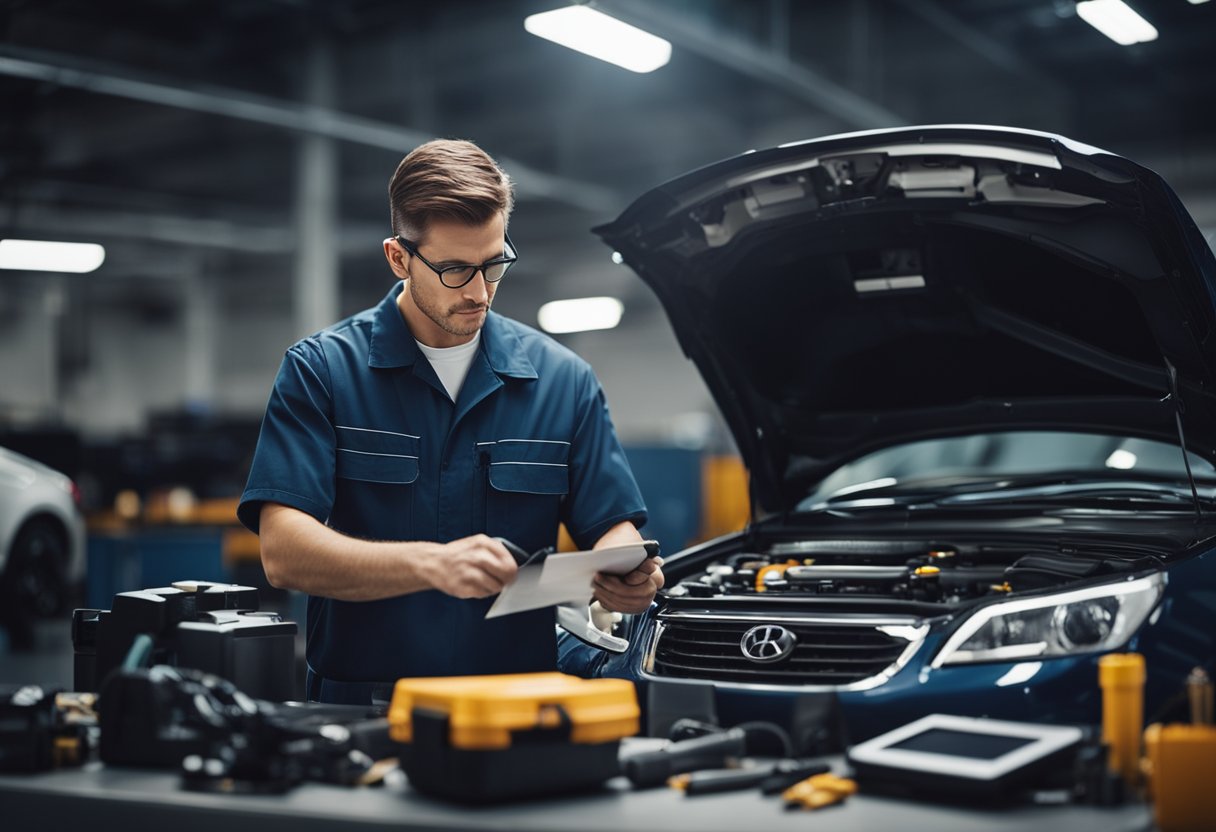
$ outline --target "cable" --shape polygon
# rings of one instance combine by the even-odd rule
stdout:
[[[153,638],[146,634],[139,634],[135,638],[122,664],[122,671],[131,671],[147,666],[154,646]]]
[[[771,755],[785,758],[790,758],[794,756],[792,744],[788,733],[779,726],[773,723],[764,721],[749,721],[735,726],[747,733],[747,745],[749,753],[755,753],[754,732],[765,733],[776,738],[781,746],[781,755]]]

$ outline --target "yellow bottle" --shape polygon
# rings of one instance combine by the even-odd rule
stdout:
[[[1145,666],[1143,656],[1135,653],[1105,655],[1099,659],[1099,679],[1103,694],[1103,740],[1109,747],[1109,767],[1112,772],[1121,775],[1128,786],[1138,786],[1140,776],[1141,738],[1143,727],[1143,691],[1145,679]]]

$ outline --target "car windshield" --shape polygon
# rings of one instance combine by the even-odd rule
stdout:
[[[1056,473],[1075,479],[1091,472],[1096,479],[1117,475],[1124,481],[1141,477],[1186,483],[1186,473],[1180,447],[1157,441],[1106,435],[1057,432],[1020,431],[996,433],[913,442],[883,449],[846,464],[824,479],[798,507],[805,510],[825,500],[863,492],[940,481],[990,480],[1005,477],[1049,477]],[[1216,467],[1194,454],[1187,454],[1196,481],[1216,484]]]

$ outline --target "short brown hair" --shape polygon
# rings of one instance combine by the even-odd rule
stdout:
[[[389,184],[390,215],[393,232],[417,243],[427,233],[429,222],[436,219],[454,220],[471,225],[483,225],[500,212],[508,220],[513,206],[512,184],[508,176],[488,154],[472,142],[463,140],[436,139],[419,146],[401,160]]]

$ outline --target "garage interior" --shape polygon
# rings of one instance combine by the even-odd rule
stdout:
[[[469,138],[491,154],[516,183],[510,233],[521,255],[495,300],[494,311],[549,334],[593,366],[651,516],[641,535],[661,541],[664,558],[757,521],[739,448],[708,387],[682,348],[655,293],[590,230],[616,219],[638,196],[685,173],[746,152],[837,134],[921,125],[997,125],[1058,134],[1133,160],[1170,183],[1209,248],[1216,243],[1216,4],[1201,0],[1127,0],[1155,31],[1141,42],[1121,46],[1084,19],[1074,0],[594,0],[587,6],[668,41],[671,59],[652,72],[633,72],[531,34],[525,18],[570,5],[560,0],[250,0],[204,3],[197,0],[0,0],[0,240],[60,241],[104,247],[104,261],[87,273],[0,266],[0,446],[71,477],[77,517],[85,531],[83,572],[49,579],[41,608],[0,621],[0,691],[31,684],[72,691],[78,656],[72,642],[72,608],[109,609],[116,594],[188,579],[258,587],[263,607],[298,623],[291,686],[303,699],[305,595],[267,584],[256,539],[235,518],[271,389],[284,351],[296,340],[377,303],[394,283],[380,246],[389,229],[386,187],[401,156],[432,138]],[[849,388],[852,375],[825,377],[814,363],[787,374],[761,349],[766,387],[799,402],[950,399],[950,380],[940,390]],[[1060,300],[1095,329],[1111,318],[1129,321],[1107,345],[1113,352],[1153,356],[1157,349],[1127,295],[1102,292],[1096,279]],[[685,813],[659,788],[607,810],[603,821],[642,828],[739,828],[726,803],[718,820]],[[491,815],[422,815],[417,828],[568,828],[584,809],[566,796],[553,804],[518,804],[492,826]],[[1078,828],[1211,829],[1165,823],[1131,793],[1119,816],[1073,802],[1045,823]],[[891,798],[864,821],[922,828],[985,828],[982,810],[939,810]],[[584,298],[615,298],[620,322],[598,330],[545,326],[540,310],[547,302]],[[717,324],[732,328],[732,313],[760,320],[783,289],[775,278],[757,295],[738,283]],[[323,824],[336,797],[307,793],[271,823]],[[981,263],[1002,245],[978,232],[963,233],[959,263]],[[996,291],[1048,293],[1055,276],[1046,271],[1023,283],[1011,269]],[[742,352],[767,334],[757,323],[723,333]],[[370,827],[384,821],[384,804],[368,802],[350,817]],[[132,798],[131,817],[167,817],[171,810]],[[1064,390],[1092,381],[1043,361]],[[911,363],[935,359],[944,345],[922,343],[904,356]],[[226,811],[239,826],[276,804],[268,804]],[[794,332],[800,307],[792,303],[773,319]],[[1124,389],[1096,372],[1094,389]],[[1216,744],[1197,752],[1213,763]]]

